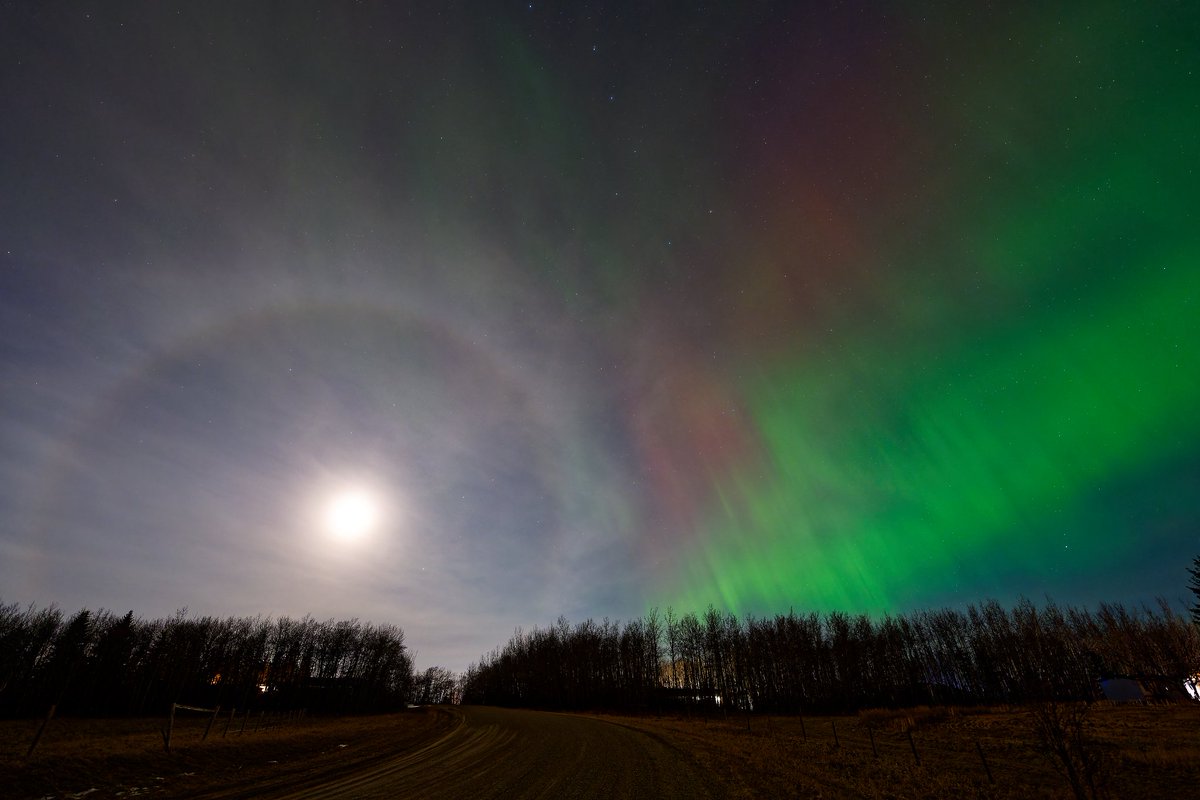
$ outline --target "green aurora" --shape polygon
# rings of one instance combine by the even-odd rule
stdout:
[[[1122,565],[1156,540],[1156,528],[1196,516],[1200,494],[1188,478],[1200,437],[1200,230],[1196,187],[1200,114],[1195,48],[1185,43],[1196,20],[1179,19],[1183,6],[1162,5],[1157,16],[1105,6],[1085,18],[1047,19],[1030,14],[986,38],[932,113],[931,133],[954,140],[940,164],[894,220],[859,223],[884,241],[860,268],[878,282],[870,303],[851,297],[824,337],[760,367],[740,386],[762,451],[757,462],[715,476],[693,556],[680,567],[677,585],[685,608],[714,604],[738,612],[809,608],[879,612],[1053,588],[1095,596],[1120,589]]]

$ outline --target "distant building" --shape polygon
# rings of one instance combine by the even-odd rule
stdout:
[[[1100,683],[1104,698],[1115,703],[1144,703],[1148,702],[1165,703],[1191,702],[1197,699],[1196,684],[1197,676],[1183,680],[1161,676],[1141,676],[1137,677],[1121,676],[1103,679]]]
[[[1146,696],[1140,683],[1132,678],[1108,678],[1100,681],[1102,691],[1105,699],[1115,703],[1145,703]]]

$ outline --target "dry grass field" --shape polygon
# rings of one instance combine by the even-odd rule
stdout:
[[[838,717],[692,716],[599,716],[614,723],[642,730],[694,755],[733,798],[1071,798],[1070,784],[1038,745],[1029,709],[921,708],[897,711],[876,710]],[[164,753],[160,731],[163,720],[52,720],[33,758],[23,759],[38,724],[33,721],[0,722],[0,798],[232,797],[287,786],[297,781],[349,773],[384,756],[413,748],[452,728],[457,718],[451,710],[432,708],[376,717],[312,718],[254,731],[254,720],[243,735],[219,721],[206,741],[201,741],[205,720],[191,716],[178,719],[171,754]],[[1100,795],[1113,798],[1200,798],[1200,705],[1095,707],[1087,714],[1088,753],[1098,756]],[[979,752],[992,772],[990,781]]]
[[[268,786],[293,781],[302,776],[344,773],[388,754],[418,746],[452,727],[457,719],[444,709],[430,708],[389,715],[335,718],[310,718],[256,730],[253,717],[242,735],[236,723],[224,737],[224,722],[217,722],[206,741],[202,741],[206,719],[181,715],[177,718],[170,755],[165,752],[160,731],[165,719],[52,719],[31,760],[23,759],[39,723],[32,721],[0,721],[0,798],[124,798],[139,797],[170,798],[217,794],[231,787]]]
[[[651,731],[684,746],[725,781],[730,796],[752,798],[1067,798],[1075,796],[1065,776],[1037,744],[1030,709],[961,709],[940,707],[902,710],[869,710],[854,716],[786,717],[735,716],[638,718],[610,717],[614,721]],[[1086,715],[1091,752],[1099,756],[1098,786],[1103,797],[1144,799],[1200,798],[1200,705],[1145,706],[1096,704]],[[979,751],[991,772],[990,781]]]

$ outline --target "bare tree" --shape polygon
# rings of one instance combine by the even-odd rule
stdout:
[[[1189,574],[1188,589],[1193,594],[1195,601],[1189,609],[1193,622],[1200,626],[1200,555],[1193,558],[1192,565],[1187,570]]]
[[[1058,771],[1067,779],[1077,800],[1099,800],[1107,795],[1104,790],[1104,768],[1106,764],[1103,752],[1090,734],[1088,715],[1089,706],[1084,703],[1067,703],[1052,700],[1035,704],[1031,710],[1032,728],[1040,749]]]

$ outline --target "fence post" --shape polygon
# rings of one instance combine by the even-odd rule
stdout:
[[[223,730],[222,738],[226,738],[230,727],[234,719],[236,712],[236,707],[232,707],[230,713]]]
[[[840,749],[840,743],[837,732],[836,727],[836,720],[831,719],[831,723],[834,741],[835,747],[836,748]]]
[[[170,743],[175,715],[176,709],[176,704],[172,702],[168,722],[164,735],[164,743],[166,752],[170,753]]]
[[[217,705],[214,709],[204,733],[201,740],[205,742],[217,717],[220,711],[220,705]]]
[[[994,784],[995,781],[978,739],[976,741],[976,748],[987,776],[990,784]]]
[[[239,735],[245,732],[245,729],[249,719],[251,712],[252,711],[248,708],[244,717],[241,725],[239,731]]]
[[[52,704],[46,716],[39,726],[27,752],[25,757],[27,761],[31,757],[43,734],[48,724],[56,712],[56,704]]]
[[[872,727],[868,727],[868,731],[871,745],[874,757],[878,760],[879,756]]]
[[[912,730],[910,727],[907,731],[907,735],[916,765],[920,766],[920,759],[912,735]]]

